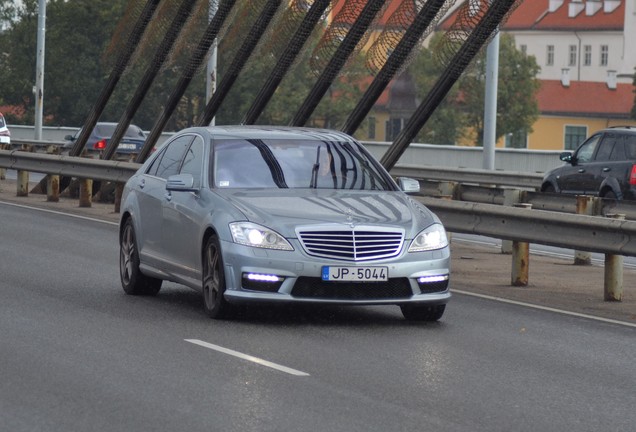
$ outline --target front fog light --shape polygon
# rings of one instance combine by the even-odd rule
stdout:
[[[284,277],[272,274],[254,273],[243,273],[242,278],[242,285],[244,289],[255,291],[273,292],[277,292],[280,288],[285,279]]]

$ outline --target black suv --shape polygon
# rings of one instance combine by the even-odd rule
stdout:
[[[575,152],[564,152],[560,154],[560,159],[568,164],[547,172],[542,182],[541,191],[550,192],[557,192],[581,195],[595,195],[610,199],[623,199],[636,200],[636,127],[622,126],[608,128],[595,133],[580,145]]]

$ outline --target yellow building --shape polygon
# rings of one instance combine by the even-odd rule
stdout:
[[[533,127],[533,132],[527,136],[527,146],[518,146],[530,149],[541,150],[573,150],[588,136],[601,129],[612,126],[624,125],[636,126],[636,120],[628,118],[634,103],[634,86],[630,84],[609,84],[602,82],[595,82],[548,80],[543,80],[537,97],[540,113],[540,117]],[[499,142],[500,146],[514,146],[509,137]]]

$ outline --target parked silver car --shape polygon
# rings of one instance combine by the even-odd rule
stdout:
[[[205,312],[213,318],[228,318],[239,303],[284,302],[354,305],[399,304],[406,319],[433,321],[440,319],[450,298],[449,283],[450,253],[445,229],[435,215],[400,189],[412,192],[419,191],[419,183],[411,179],[398,179],[398,185],[375,159],[354,139],[340,132],[303,128],[230,126],[186,129],[177,134],[156,151],[127,183],[122,196],[120,232],[120,275],[124,292],[136,295],[154,295],[159,291],[163,280],[177,282],[202,292]]]
[[[5,119],[2,113],[0,113],[0,144],[10,144],[11,140],[10,139],[10,135],[11,135],[6,123]]]

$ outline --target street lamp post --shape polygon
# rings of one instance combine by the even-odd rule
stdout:
[[[42,134],[43,100],[44,74],[45,40],[46,14],[46,0],[39,0],[38,20],[37,41],[36,76],[36,80],[34,88],[35,102],[35,140],[42,140]]]

